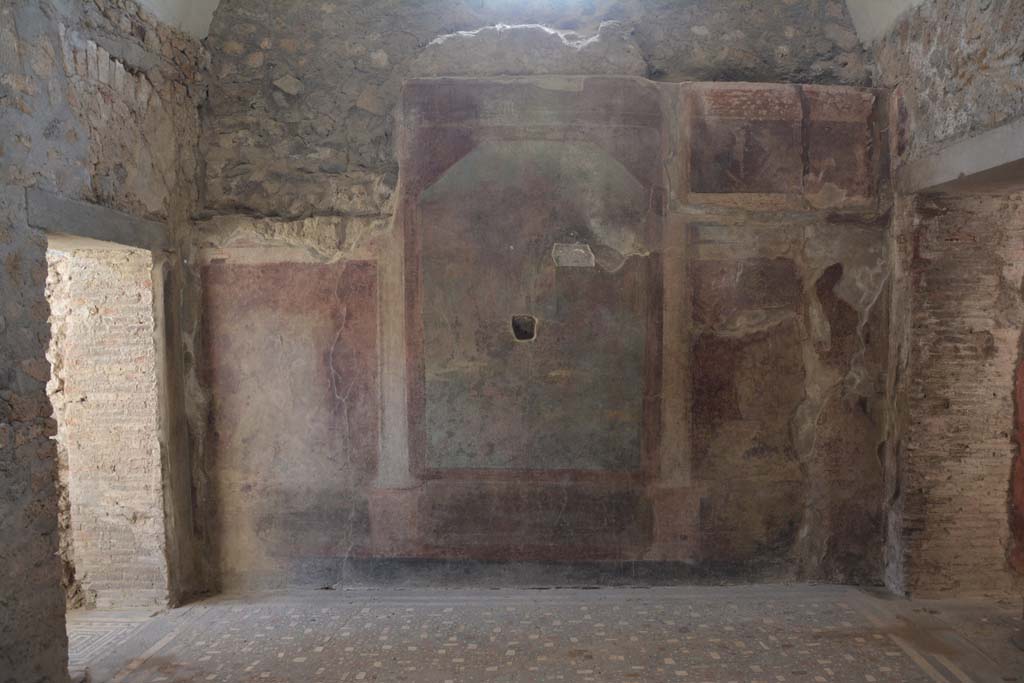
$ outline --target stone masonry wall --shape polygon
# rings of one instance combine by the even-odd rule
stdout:
[[[438,39],[460,31],[478,31],[447,43],[461,47],[462,75],[554,73],[569,74],[596,73],[647,75],[658,80],[748,81],[865,84],[869,75],[844,2],[810,0],[764,3],[743,1],[649,2],[645,0],[467,1],[330,0],[318,3],[280,3],[267,0],[224,0],[216,13],[208,42],[211,47],[210,102],[204,129],[206,160],[205,208],[211,213],[298,217],[320,214],[352,216],[390,215],[389,199],[397,178],[395,110],[402,81],[411,75],[454,74],[452,61],[431,54],[445,51]],[[485,27],[499,24],[542,24],[531,35]],[[598,41],[589,40],[604,20],[620,22]],[[569,44],[579,54],[568,61],[553,59]]]
[[[48,682],[65,680],[67,639],[64,627],[64,598],[56,555],[58,545],[55,447],[50,439],[57,431],[44,389],[49,372],[44,353],[49,336],[47,304],[43,294],[46,275],[45,241],[25,226],[24,192],[4,187],[0,189],[0,668],[6,681]]]
[[[55,371],[49,387],[58,426],[57,445],[66,453],[68,478],[62,481],[69,493],[70,533],[75,577],[88,602],[103,606],[165,605],[168,599],[168,584],[159,425],[157,374],[151,255],[147,252],[128,250],[90,250],[67,253],[50,251],[49,298],[55,335],[49,352]]]
[[[117,208],[136,215],[162,219],[170,218],[194,190],[198,90],[195,82],[201,48],[186,37],[158,24],[129,1],[35,3],[5,0],[6,19],[2,26],[4,50],[4,141],[0,181],[9,185],[32,186]]]
[[[56,461],[50,405],[44,390],[50,372],[45,356],[50,334],[47,325],[45,239],[27,225],[25,189],[32,187],[166,220],[178,239],[192,210],[197,158],[198,105],[203,93],[196,87],[195,74],[203,59],[200,45],[159,23],[129,0],[0,0],[0,225],[0,464],[0,672],[16,681],[60,681],[65,677],[66,645],[58,559]]]
[[[944,144],[997,126],[1024,115],[1024,4],[1018,0],[928,0],[902,18],[895,28],[872,48],[878,85],[899,88],[905,108],[904,128],[910,132],[896,151],[903,160],[915,159]]]
[[[1024,315],[1024,196],[1004,197],[918,197],[915,217],[899,229],[905,236],[911,321],[907,394],[908,407],[903,445],[902,492],[896,503],[902,515],[902,576],[890,577],[890,585],[914,595],[1012,593],[1020,582],[1009,569],[1007,557],[1011,542],[1008,514],[1011,463],[1015,454],[1015,381]]]

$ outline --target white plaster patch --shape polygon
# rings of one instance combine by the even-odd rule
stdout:
[[[862,42],[866,44],[873,42],[887,34],[895,25],[898,19],[909,10],[923,3],[925,0],[847,0],[848,8],[858,35]]]
[[[585,243],[574,243],[570,244],[560,243],[555,243],[552,248],[552,257],[556,265],[560,267],[595,267],[596,262],[594,254],[589,245]]]
[[[140,5],[149,11],[160,20],[182,30],[195,37],[201,39],[207,36],[214,12],[219,4],[220,0],[138,0]]]

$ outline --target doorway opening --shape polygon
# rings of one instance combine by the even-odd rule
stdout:
[[[51,310],[50,379],[47,389],[55,413],[59,467],[60,553],[68,608],[89,607],[116,608],[167,606],[169,601],[160,417],[158,309],[154,305],[153,256],[149,251],[51,236],[47,254],[48,270],[46,293]]]

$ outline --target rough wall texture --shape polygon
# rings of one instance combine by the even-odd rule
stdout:
[[[154,23],[127,0],[96,3],[31,3],[6,0],[10,20],[3,23],[4,42],[12,67],[5,75],[5,140],[0,178],[5,184],[37,187],[110,206],[137,215],[167,219],[173,212],[175,202],[195,191],[197,104],[193,91],[200,48],[181,35]]]
[[[58,548],[56,466],[56,453],[50,437],[57,433],[44,388],[50,372],[44,355],[49,336],[48,309],[44,296],[46,272],[45,241],[25,225],[24,192],[19,188],[0,187],[0,408],[0,667],[4,681],[56,682],[66,679],[67,641],[64,625],[64,602],[57,552]]]
[[[55,336],[49,352],[55,371],[49,389],[58,425],[57,445],[66,455],[71,540],[75,578],[88,603],[104,606],[163,606],[169,601],[158,399],[156,341],[152,279],[152,256],[147,252],[124,250],[92,250],[50,253],[49,299]]]
[[[220,4],[211,31],[210,105],[204,133],[206,155],[206,209],[220,213],[236,212],[289,217],[322,214],[367,215],[389,213],[385,202],[397,178],[394,111],[403,79],[412,75],[582,73],[649,75],[659,80],[733,80],[865,84],[868,72],[843,2],[810,0],[764,3],[742,0],[689,2],[633,0],[569,0],[565,2],[488,0],[473,2],[375,0],[368,2],[277,3],[268,1],[228,0]],[[491,29],[431,46],[440,36],[500,24],[532,24],[581,33],[561,36],[537,27],[531,34]],[[597,45],[587,41],[605,20],[619,21]]]
[[[25,187],[35,187],[169,220],[174,231],[184,225],[193,197],[188,179],[196,173],[197,92],[190,89],[200,57],[199,45],[157,23],[126,0],[102,0],[90,2],[3,0],[0,4],[0,191],[5,209],[0,214],[0,246],[5,260],[0,277],[0,369],[0,444],[4,493],[0,497],[0,605],[0,671],[17,681],[59,681],[64,677],[65,645],[57,534],[56,454],[50,440],[54,428],[44,387],[50,373],[45,358],[49,335],[46,323],[44,239],[25,224]]]
[[[872,47],[879,86],[898,86],[908,119],[902,123],[909,136],[895,150],[902,160],[916,159],[942,144],[986,130],[1024,115],[1024,4],[1016,0],[928,0],[906,15],[889,34]]]
[[[881,580],[885,366],[887,360],[885,98],[875,91],[807,87],[697,84],[683,86],[598,76],[416,80],[407,84],[399,133],[402,172],[395,228],[373,213],[292,219],[222,216],[198,223],[206,302],[205,348],[213,394],[211,442],[222,518],[247,521],[219,529],[228,585],[345,580],[346,560],[395,560],[644,561],[690,575],[785,577],[877,582]],[[344,473],[348,450],[338,447],[337,406],[328,332],[277,349],[280,332],[256,334],[267,347],[252,349],[254,335],[231,331],[229,310],[244,311],[246,331],[290,329],[310,311],[325,310],[304,325],[314,331],[346,306],[350,316],[371,310],[353,290],[322,297],[308,293],[310,262],[340,263],[377,263],[380,386],[350,380],[349,404],[381,406],[379,452],[359,452],[361,466]],[[279,425],[320,415],[298,441],[262,419],[240,420],[263,386],[273,387],[273,409]],[[285,354],[296,372],[269,381],[253,371],[253,358]],[[517,312],[535,316],[537,340],[517,343],[510,321]],[[339,499],[283,496],[287,489],[311,492],[331,479],[344,483]],[[275,482],[274,507],[252,496],[262,479]],[[255,284],[233,293],[230,272]],[[260,297],[262,281],[281,283]],[[478,41],[476,33],[444,42]],[[435,51],[432,62],[454,63]],[[466,410],[452,410],[456,394]]]
[[[60,536],[59,551],[62,568],[62,581],[69,610],[94,603],[94,596],[83,592],[82,586],[76,575],[71,520],[71,507],[69,485],[69,460],[66,440],[60,438],[61,410],[59,404],[63,399],[64,356],[61,350],[65,345],[71,295],[67,286],[70,261],[64,254],[48,249],[47,254],[48,275],[46,289],[46,298],[50,308],[50,327],[51,335],[47,358],[50,365],[50,378],[47,384],[47,393],[54,409],[53,414],[58,424],[58,435],[54,439],[57,451],[58,465],[58,520]]]
[[[918,197],[915,212],[897,223],[905,261],[897,275],[907,277],[910,321],[907,376],[907,407],[902,448],[902,488],[896,501],[902,517],[903,543],[898,561],[903,571],[890,579],[895,587],[916,595],[947,594],[1013,593],[1020,584],[1009,569],[1008,558],[1012,543],[1008,519],[1011,464],[1017,451],[1015,395],[1024,312],[1021,290],[1024,273],[1024,204],[1019,197]]]

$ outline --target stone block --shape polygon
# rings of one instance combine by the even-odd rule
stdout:
[[[169,243],[167,224],[140,218],[96,204],[74,200],[34,188],[27,191],[27,212],[29,225],[52,235],[70,240],[64,248],[104,247],[96,241],[148,250],[159,250],[167,247]]]

